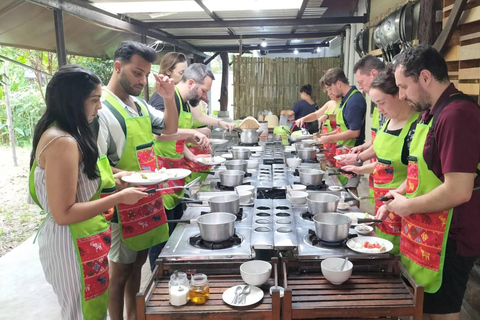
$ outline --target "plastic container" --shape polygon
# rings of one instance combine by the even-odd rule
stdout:
[[[169,300],[171,305],[176,306],[180,306],[184,305],[188,302],[190,285],[186,273],[176,271],[171,275],[169,283]]]

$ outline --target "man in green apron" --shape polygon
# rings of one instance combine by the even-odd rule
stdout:
[[[173,167],[184,167],[191,170],[191,165],[187,165],[187,162],[191,164],[196,162],[196,158],[193,154],[186,146],[186,139],[181,137],[183,133],[195,133],[200,134],[200,132],[192,128],[193,124],[193,120],[210,125],[218,125],[230,130],[234,128],[234,124],[218,120],[202,113],[198,105],[200,100],[208,100],[207,95],[211,88],[214,77],[212,71],[203,64],[199,63],[194,63],[187,68],[184,72],[182,80],[176,85],[175,94],[175,99],[178,115],[178,132],[174,134],[160,136],[154,145],[156,155],[160,167],[170,168]],[[167,215],[169,219],[180,219],[183,214],[183,210],[179,198],[184,196],[184,189],[175,189],[167,191],[163,196]],[[152,270],[154,268],[155,262],[165,243],[161,243],[151,248],[149,254],[149,258]],[[163,99],[155,99],[154,107],[159,110],[163,110]],[[170,234],[175,226],[175,225],[171,224]],[[197,143],[209,148],[208,144]],[[183,184],[185,181],[179,181],[178,184]],[[197,116],[199,112],[203,116]]]
[[[338,109],[336,116],[336,121],[337,127],[335,132],[321,136],[318,142],[320,144],[337,143],[337,150],[341,150],[341,153],[348,153],[350,149],[364,143],[365,135],[365,123],[366,103],[362,94],[357,90],[355,86],[350,86],[348,81],[342,69],[338,68],[330,68],[322,78],[321,82],[327,92],[337,96],[342,96],[343,98]],[[359,182],[359,176],[353,177],[348,179],[340,176],[339,179],[341,183],[355,193]]]
[[[156,88],[157,92],[164,96],[166,104],[165,112],[161,114],[137,97],[146,85],[152,62],[156,60],[156,52],[143,44],[135,42],[121,42],[115,53],[113,74],[102,94],[103,107],[98,113],[99,132],[97,141],[100,153],[107,156],[114,173],[121,171],[138,171],[147,170],[154,171],[157,167],[156,160],[153,149],[153,134],[176,133],[178,125],[178,119],[174,102],[174,83],[169,79],[156,76],[157,83]],[[135,298],[140,286],[141,268],[145,261],[148,247],[167,240],[168,236],[168,227],[162,199],[160,193],[150,195],[134,206],[118,205],[112,223],[112,234],[111,249],[109,255],[111,280],[110,284],[109,313],[111,319],[123,319],[123,307],[125,298],[127,319],[136,319],[136,307]]]
[[[480,254],[480,176],[480,107],[468,97],[456,89],[449,81],[447,65],[442,55],[430,46],[417,46],[406,50],[396,57],[395,76],[401,98],[410,103],[415,110],[423,113],[411,143],[407,179],[396,191],[390,191],[387,195],[395,197],[392,201],[385,205],[386,209],[402,216],[402,227],[400,243],[401,261],[417,283],[425,287],[424,307],[425,319],[460,319],[460,311],[470,271]]]

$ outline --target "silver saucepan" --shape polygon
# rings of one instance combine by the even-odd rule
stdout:
[[[316,156],[317,149],[312,147],[305,147],[297,149],[296,154],[297,152],[297,156],[303,160],[313,160],[317,157]]]
[[[245,171],[235,170],[224,170],[219,173],[220,181],[222,185],[230,187],[235,187],[242,184],[245,175]]]
[[[227,170],[238,170],[242,171],[247,172],[248,163],[247,160],[230,160],[225,163]]]
[[[327,212],[334,212],[337,210],[337,206],[340,199],[338,196],[328,193],[312,193],[307,196],[307,201],[308,209],[311,214],[315,214]]]
[[[224,241],[228,239],[234,235],[234,224],[237,217],[234,214],[225,212],[213,212],[211,213],[202,215],[196,219],[188,220],[168,220],[167,223],[181,223],[198,224],[200,235],[203,240],[215,242],[219,242]]]
[[[301,184],[306,185],[320,185],[322,184],[325,172],[321,170],[317,169],[313,169],[307,168],[303,169],[303,168],[299,170],[300,182]]]
[[[235,194],[231,194],[224,196],[215,196],[208,199],[207,201],[210,208],[211,212],[224,212],[236,214],[240,211],[240,197]],[[203,201],[199,200],[195,200],[188,198],[180,198],[183,202],[188,203],[194,203],[203,204]]]
[[[345,240],[349,234],[349,230],[352,220],[347,216],[338,213],[330,212],[325,212],[323,213],[319,213],[314,215],[313,220],[315,225],[315,229],[316,235],[320,240],[331,242],[337,242]]]
[[[232,150],[233,158],[235,159],[246,160],[250,158],[251,150],[246,148],[233,148]]]

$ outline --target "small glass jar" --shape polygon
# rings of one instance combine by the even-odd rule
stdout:
[[[190,299],[194,304],[204,304],[208,300],[209,296],[209,283],[206,275],[199,273],[191,276],[190,291],[189,293]]]
[[[186,273],[176,271],[171,275],[169,283],[169,300],[171,305],[176,306],[180,306],[184,305],[188,302],[189,296],[189,283]]]

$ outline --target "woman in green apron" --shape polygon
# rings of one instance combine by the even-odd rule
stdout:
[[[47,215],[38,232],[39,254],[47,281],[52,285],[60,303],[63,319],[102,319],[106,317],[108,303],[109,265],[107,256],[110,246],[110,225],[103,213],[109,212],[112,207],[120,203],[132,204],[149,195],[136,188],[128,188],[119,192],[112,196],[100,199],[100,192],[113,192],[121,182],[115,180],[127,173],[113,175],[108,162],[105,157],[98,158],[98,151],[94,137],[89,125],[96,116],[100,108],[101,84],[99,78],[88,70],[78,66],[66,66],[59,69],[48,84],[46,94],[46,111],[35,128],[29,182],[29,189],[32,198]]]
[[[390,190],[398,188],[407,177],[407,171],[409,151],[409,145],[414,132],[418,115],[405,100],[400,101],[393,71],[390,67],[380,72],[371,84],[369,94],[381,113],[388,119],[378,131],[373,145],[377,158],[376,162],[359,167],[350,165],[341,168],[359,174],[372,173],[374,182],[374,196],[378,198],[383,196]],[[382,223],[375,228],[376,235],[391,241],[394,245],[393,253],[399,254],[401,223],[401,218],[393,212],[390,212]],[[375,214],[384,203],[379,200],[375,200]]]

